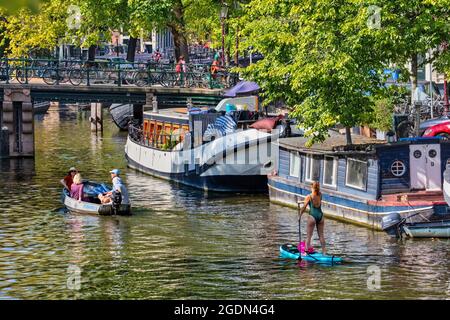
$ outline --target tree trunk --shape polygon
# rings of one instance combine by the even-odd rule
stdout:
[[[94,61],[95,59],[95,55],[97,46],[95,45],[91,45],[88,50],[88,61]]]
[[[175,6],[174,4],[173,11],[174,17],[173,21],[168,24],[168,27],[171,28],[172,34],[174,39],[175,51],[175,56],[177,61],[182,54],[187,64],[189,61],[189,55],[187,37],[186,39],[185,32],[184,8],[181,0],[177,0]]]
[[[235,59],[235,65],[238,66],[239,64],[239,32],[239,26],[237,26],[236,29],[235,47],[235,56],[234,61]]]
[[[172,28],[172,32],[174,40],[175,50],[175,57],[177,62],[179,58],[182,54],[184,56],[184,60],[185,60],[187,64],[189,62],[189,58],[188,45],[187,40],[184,34],[180,32],[175,28]]]
[[[350,127],[347,127],[345,128],[346,132],[346,141],[347,145],[352,145],[351,129]]]
[[[137,38],[130,36],[128,46],[127,52],[127,56],[126,60],[132,62],[136,61],[135,60],[135,56],[137,43],[138,38]]]
[[[447,77],[445,73],[444,75],[444,116],[448,116],[449,109],[449,105],[448,88]]]
[[[411,106],[414,107],[415,97],[414,98],[416,87],[417,89],[417,80],[418,66],[417,59],[418,61],[418,56],[417,54],[413,54],[411,58],[411,74],[410,78],[411,84]]]

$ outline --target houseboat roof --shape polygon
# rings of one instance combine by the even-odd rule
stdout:
[[[162,109],[158,110],[158,112],[149,111],[145,111],[144,113],[144,117],[149,118],[160,117],[178,119],[188,119],[188,115],[187,108],[172,108],[168,109]]]
[[[332,135],[323,142],[321,143],[315,143],[309,147],[306,144],[309,138],[301,137],[283,138],[279,140],[280,146],[293,150],[301,151],[307,153],[314,153],[318,154],[335,153],[369,152],[374,151],[374,146],[386,144],[386,141],[367,137],[359,135],[352,135],[352,145],[347,145],[345,135]]]

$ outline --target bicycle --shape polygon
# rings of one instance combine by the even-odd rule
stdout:
[[[55,61],[53,66],[48,67],[44,70],[42,74],[42,78],[45,83],[49,85],[53,85],[57,84],[66,83],[70,81],[70,77],[69,76],[71,70],[71,66],[68,67],[67,64],[63,67],[61,68],[58,61]]]

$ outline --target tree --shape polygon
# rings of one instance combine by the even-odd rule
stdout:
[[[381,20],[381,24],[379,32],[379,39],[380,49],[384,52],[386,61],[396,65],[403,69],[404,73],[410,76],[411,86],[411,102],[414,103],[414,93],[417,86],[417,80],[418,68],[429,62],[433,62],[441,52],[436,49],[449,38],[450,26],[449,22],[450,1],[446,0],[397,0],[393,1],[377,0],[372,3],[378,7]],[[420,65],[418,62],[418,56],[425,58]],[[410,65],[410,69],[404,67],[408,64]],[[433,54],[426,57],[431,51]]]
[[[169,27],[170,28],[174,38],[176,59],[178,59],[180,55],[184,55],[188,60],[188,45],[186,35],[184,14],[186,7],[182,0],[130,0],[131,11],[130,18],[135,28],[142,28],[145,30],[151,30],[155,28]]]
[[[328,130],[337,124],[345,126],[348,133],[351,127],[364,123],[373,110],[374,96],[383,95],[382,82],[383,59],[377,45],[379,31],[369,27],[367,23],[369,12],[366,7],[357,5],[360,1],[342,0],[308,0],[298,3],[288,0],[253,0],[246,8],[246,13],[243,19],[245,40],[242,47],[253,46],[255,50],[263,54],[264,59],[242,71],[250,77],[257,81],[263,89],[263,96],[267,104],[281,99],[291,107],[291,115],[299,120],[306,129],[306,136],[310,137],[309,143],[323,141],[328,134]],[[351,144],[351,136],[347,134],[347,142]]]
[[[49,2],[42,6],[38,13],[34,13],[27,9],[23,9],[5,17],[4,27],[5,31],[4,34],[5,52],[10,57],[20,57],[29,56],[34,52],[51,52],[55,47],[60,39],[65,35],[66,26],[65,18],[66,14],[58,3],[54,0],[54,2]]]

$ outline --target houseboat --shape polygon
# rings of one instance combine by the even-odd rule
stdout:
[[[125,151],[128,164],[131,168],[178,183],[209,191],[228,192],[267,192],[267,174],[276,169],[278,150],[272,142],[281,134],[291,130],[289,125],[279,125],[280,118],[270,117],[262,119],[259,110],[256,96],[223,99],[216,107],[211,109],[185,108],[145,111],[143,115],[143,124],[141,128],[130,126]],[[257,123],[266,125],[262,130]]]
[[[447,160],[450,156],[450,143],[435,139],[414,138],[392,143],[356,135],[352,137],[353,145],[346,145],[346,135],[330,136],[324,143],[306,147],[306,138],[287,138],[279,139],[279,156],[278,169],[268,177],[269,196],[272,202],[296,207],[310,192],[310,186],[313,181],[319,181],[321,185],[322,199],[322,208],[325,215],[380,230],[382,217],[396,212],[405,217],[415,213],[413,222],[441,219],[447,214],[448,205],[444,199],[442,187],[443,174]]]

